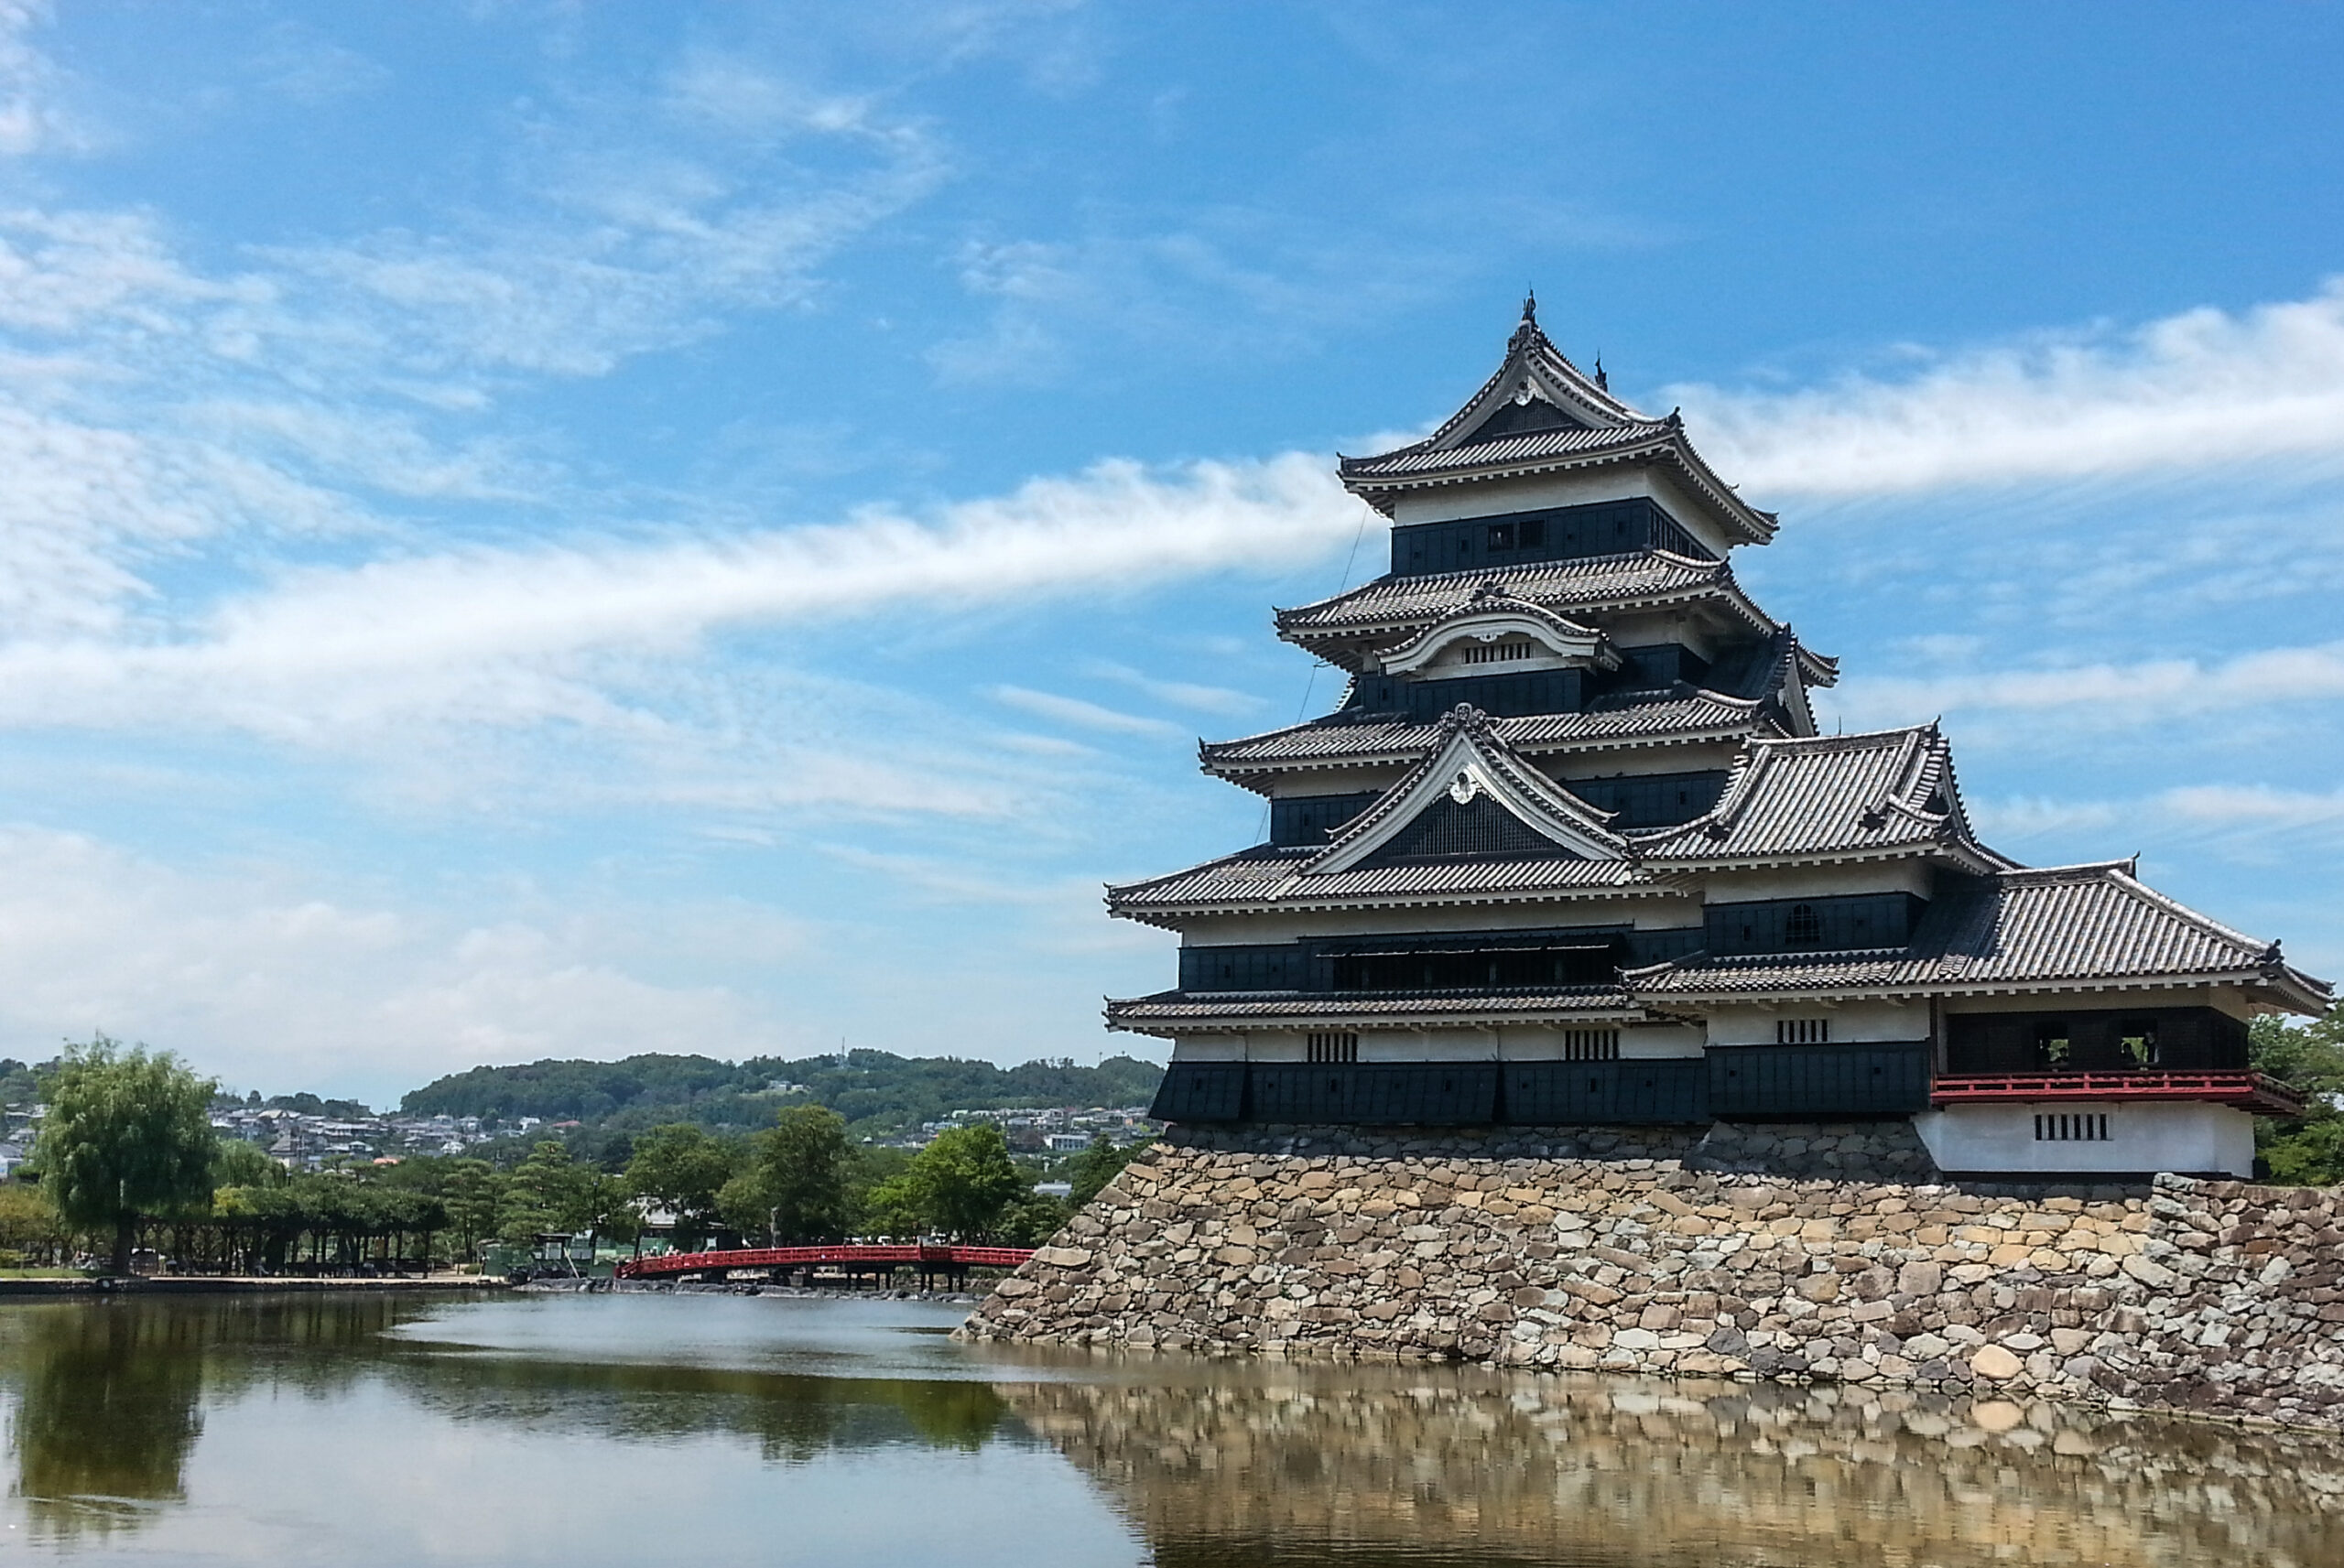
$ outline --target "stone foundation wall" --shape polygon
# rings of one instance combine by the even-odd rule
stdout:
[[[2153,1186],[1959,1188],[1893,1175],[1915,1167],[1909,1125],[1776,1130],[1506,1130],[1390,1138],[1346,1128],[1179,1131],[1134,1164],[972,1314],[963,1332],[975,1339],[1358,1357],[1927,1388],[1959,1396],[2021,1395],[2344,1425],[2344,1236],[2338,1193],[2159,1177]]]

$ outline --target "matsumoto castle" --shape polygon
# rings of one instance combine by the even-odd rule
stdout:
[[[1697,453],[1679,417],[1639,414],[1559,353],[1526,307],[1498,372],[1427,439],[1340,465],[1346,488],[1393,520],[1390,571],[1364,586],[1276,616],[1277,634],[1351,676],[1336,711],[1297,726],[1202,747],[1202,770],[1268,798],[1269,841],[1167,877],[1109,890],[1112,914],[1181,933],[1177,989],[1108,1005],[1110,1026],[1170,1039],[1173,1057],[1155,1113],[1179,1123],[1680,1124],[1906,1118],[1948,1173],[2252,1173],[2253,1117],[2300,1111],[2293,1090],[2248,1068],[2247,1021],[2258,1013],[2323,1011],[2330,989],[2286,964],[2277,945],[2243,935],[2145,887],[2128,860],[2029,870],[1979,841],[1966,815],[1947,741],[1935,724],[1862,734],[1818,734],[1808,696],[1838,675],[1736,581],[1731,552],[1769,542],[1778,520],[1745,503]]]

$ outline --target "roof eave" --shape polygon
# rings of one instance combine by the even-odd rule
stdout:
[[[1468,462],[1401,475],[1368,475],[1359,470],[1377,459],[1343,460],[1337,473],[1345,489],[1387,516],[1395,515],[1397,499],[1405,492],[1601,467],[1656,459],[1670,459],[1745,544],[1769,543],[1779,526],[1774,517],[1749,505],[1708,466],[1677,426],[1659,435],[1611,449],[1474,464]]]
[[[1202,901],[1164,905],[1152,909],[1110,908],[1110,914],[1159,926],[1173,919],[1187,920],[1225,915],[1259,915],[1307,911],[1397,909],[1461,905],[1596,901],[1609,898],[1683,896],[1677,889],[1655,882],[1639,881],[1622,884],[1590,884],[1500,890],[1457,890],[1427,893],[1339,895],[1324,897],[1285,895],[1262,899]]]
[[[2160,974],[2063,977],[2003,977],[1969,981],[1951,976],[1897,981],[1727,988],[1669,988],[1644,993],[1649,1001],[1715,1005],[1754,1000],[1859,1000],[1937,996],[1975,996],[2076,993],[2088,991],[2231,987],[2280,989],[2258,969],[2234,969]],[[2326,1011],[2323,1003],[2296,1010],[2315,1013]],[[1635,972],[1650,978],[1652,969]]]

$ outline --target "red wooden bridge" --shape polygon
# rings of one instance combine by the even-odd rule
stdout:
[[[961,1282],[972,1268],[1016,1269],[1032,1257],[1032,1249],[915,1243],[893,1244],[841,1243],[795,1247],[734,1249],[668,1254],[628,1260],[616,1266],[617,1277],[630,1279],[674,1279],[695,1275],[721,1277],[734,1271],[752,1270],[785,1272],[833,1267],[855,1278],[863,1274],[890,1275],[898,1268],[911,1268],[931,1281],[939,1274]]]

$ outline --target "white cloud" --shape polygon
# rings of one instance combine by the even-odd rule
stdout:
[[[2334,466],[2344,455],[2344,278],[2306,299],[2263,305],[2239,314],[2201,308],[2132,329],[2049,333],[1948,356],[1900,379],[1854,375],[1825,387],[1774,394],[1689,384],[1668,391],[1687,410],[1702,449],[1725,475],[1754,493],[1800,495],[1873,494],[2035,481],[2174,472],[2264,459]]]
[[[2100,663],[2039,670],[1960,672],[1927,679],[1851,676],[1828,698],[1831,709],[1856,726],[1907,722],[1914,714],[1993,711],[2061,715],[2063,722],[2114,727],[2154,722],[2165,719],[2344,697],[2344,643],[2263,649],[2221,660],[2161,659],[2125,665]]]
[[[947,505],[925,521],[878,511],[845,523],[719,537],[475,549],[287,572],[265,589],[232,598],[158,640],[51,636],[0,643],[0,722],[65,725],[214,724],[298,740],[400,718],[629,726],[641,722],[598,688],[584,660],[611,650],[673,657],[727,623],[829,621],[920,602],[943,609],[1083,590],[1113,592],[1175,576],[1293,564],[1331,548],[1356,526],[1355,510],[1316,456],[1291,454],[1256,464],[1197,463],[1165,472],[1115,460],[1075,475],[1034,479],[1007,495]]]
[[[1258,711],[1265,705],[1262,697],[1225,687],[1153,677],[1126,665],[1106,661],[1089,661],[1082,666],[1085,674],[1123,684],[1164,702],[1199,711],[1228,717],[1243,717]]]
[[[242,1087],[353,1087],[380,1097],[440,1072],[551,1054],[614,1056],[645,1050],[697,1051],[720,1039],[732,1055],[786,1047],[792,1036],[752,1000],[711,984],[663,984],[642,977],[643,965],[678,959],[765,965],[804,946],[805,928],[775,914],[730,902],[620,914],[537,910],[468,925],[375,900],[346,901],[273,869],[195,871],[157,864],[85,836],[18,827],[0,830],[0,1027],[9,1054],[39,1057],[93,1029],[172,1049]]]
[[[56,63],[31,44],[28,35],[53,16],[53,6],[45,0],[0,0],[0,156],[21,157],[44,152],[71,152],[85,149],[94,138],[92,128],[64,104],[65,76]]]
[[[1010,685],[993,687],[987,694],[1002,704],[1041,718],[1085,729],[1115,733],[1177,738],[1185,732],[1179,727],[1163,720],[1129,714],[1091,702]]]
[[[2142,836],[2132,849],[2204,844],[2241,860],[2267,863],[2285,847],[2344,846],[2344,791],[2301,791],[2260,784],[2203,784],[2176,786],[2135,797],[2117,799],[2064,799],[2024,797],[1971,803],[1982,832],[1991,839],[2024,844],[2029,841],[2063,840],[2087,834],[2102,840],[2110,831],[2129,829]]]

